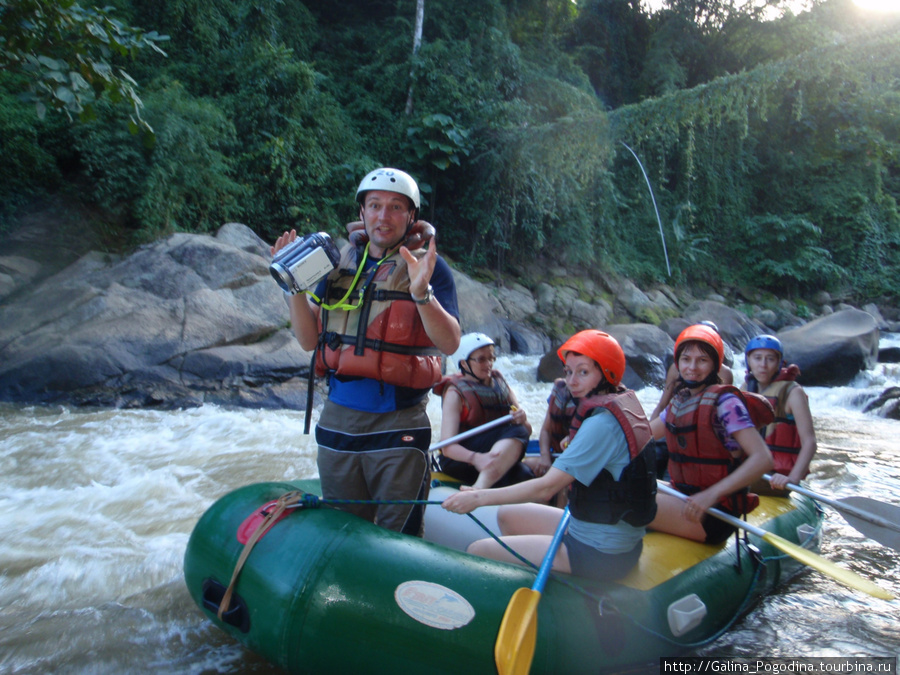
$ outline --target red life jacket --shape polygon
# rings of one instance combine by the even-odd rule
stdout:
[[[771,382],[761,393],[772,403],[775,412],[775,421],[766,427],[765,440],[772,453],[774,461],[774,471],[784,475],[789,474],[796,463],[801,446],[801,440],[795,422],[792,417],[788,417],[786,410],[787,400],[791,392],[799,386],[796,382],[788,380],[779,380]]]
[[[460,433],[477,427],[509,414],[511,405],[510,400],[510,390],[508,384],[499,371],[491,370],[492,385],[488,386],[480,381],[469,379],[460,373],[446,377],[432,389],[435,394],[442,396],[448,388],[455,388],[462,399],[462,407],[460,417]]]
[[[569,428],[569,441],[574,438],[583,421],[602,408],[611,412],[615,417],[626,437],[630,461],[618,478],[613,477],[608,469],[603,469],[589,486],[576,480],[569,487],[568,493],[570,510],[573,516],[586,522],[613,524],[623,520],[632,526],[641,527],[650,523],[656,515],[656,456],[649,423],[642,407],[633,391],[620,387],[616,392],[596,395],[579,400]]]
[[[561,443],[569,434],[569,428],[576,411],[577,402],[568,389],[564,379],[559,378],[554,381],[552,390],[548,401],[549,429],[551,437],[551,451],[558,453],[563,451]]]
[[[410,281],[406,263],[402,256],[394,254],[366,273],[365,281],[351,292],[346,302],[355,305],[361,289],[365,290],[360,308],[349,310],[321,308],[319,322],[320,333],[315,365],[317,375],[335,374],[340,377],[364,377],[397,386],[428,390],[441,379],[441,355],[428,336],[409,290]],[[353,282],[358,265],[357,249],[351,245],[343,250],[339,266],[329,274],[323,304],[332,304],[343,298]]]
[[[669,469],[672,485],[684,494],[695,494],[720,481],[736,469],[743,460],[743,453],[733,456],[714,431],[713,421],[717,414],[717,402],[723,394],[730,393],[738,396],[747,408],[753,423],[758,427],[771,421],[775,417],[770,403],[762,396],[744,392],[731,385],[710,385],[696,396],[678,396],[670,403],[666,413],[666,441],[669,453]],[[750,513],[759,503],[759,497],[745,489],[724,497],[720,504],[733,513]]]

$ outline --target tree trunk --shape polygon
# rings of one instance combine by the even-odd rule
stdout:
[[[424,20],[424,0],[417,0],[416,19],[413,39],[412,64],[410,74],[410,82],[405,110],[405,113],[408,117],[412,112],[413,108],[413,96],[415,69],[415,60],[421,45],[423,20]]]

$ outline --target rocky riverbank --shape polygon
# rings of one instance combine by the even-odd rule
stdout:
[[[287,310],[281,292],[268,273],[268,246],[243,224],[227,223],[213,235],[176,234],[122,257],[80,250],[69,240],[47,230],[47,223],[26,221],[21,230],[7,237],[0,260],[0,401],[129,407],[186,407],[210,403],[238,406],[304,408],[310,355],[301,350],[289,329]],[[879,330],[898,330],[894,313],[874,305],[856,309],[820,293],[805,306],[802,319],[795,304],[783,301],[773,308],[710,293],[701,298],[666,286],[644,290],[625,279],[599,279],[560,268],[550,270],[532,289],[520,284],[479,283],[456,269],[463,332],[480,331],[491,335],[505,352],[552,355],[541,362],[540,377],[551,380],[559,371],[551,350],[573,331],[595,326],[610,331],[623,344],[629,363],[626,385],[660,384],[664,378],[663,361],[679,331],[687,324],[706,319],[716,322],[730,348],[739,351],[750,337],[761,332],[780,332],[790,360],[802,366],[804,384],[844,384],[877,361]]]

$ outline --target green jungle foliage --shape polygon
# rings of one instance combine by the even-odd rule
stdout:
[[[126,25],[115,18],[108,7],[83,6],[73,0],[0,0],[0,68],[11,69],[28,78],[26,99],[35,102],[37,117],[44,118],[47,106],[64,112],[71,119],[74,114],[88,120],[94,116],[94,102],[103,94],[115,102],[126,102],[133,110],[129,121],[133,131],[151,131],[140,115],[141,102],[136,92],[136,83],[122,68],[111,62],[115,57],[126,57],[144,48],[165,54],[157,44],[168,39],[154,31],[148,33]]]
[[[734,284],[800,296],[820,287],[873,298],[900,289],[900,22],[868,19],[847,0],[811,0],[813,10],[764,21],[762,11],[783,0],[754,0],[737,10],[728,0],[670,0],[653,15],[633,0],[426,0],[421,49],[412,54],[416,0],[155,0],[115,0],[99,10],[88,3],[0,0],[0,227],[8,226],[22,207],[60,191],[89,205],[133,244],[178,231],[208,232],[229,221],[245,222],[268,241],[285,230],[343,232],[343,223],[356,219],[354,189],[365,172],[381,164],[405,168],[421,182],[424,216],[437,226],[440,250],[463,268],[533,278],[552,261],[598,273],[617,272],[644,282]],[[53,109],[76,113],[77,124]],[[131,134],[141,124],[153,133]]]
[[[900,184],[900,33],[895,26],[867,33],[864,38],[824,47],[691,89],[616,110],[610,117],[619,137],[626,137],[653,170],[663,213],[674,213],[677,225],[671,255],[678,278],[745,284],[788,293],[819,288],[850,289],[862,295],[895,294],[900,267],[900,223],[897,206]],[[622,157],[614,174],[622,193],[638,194],[626,186],[626,175],[638,186],[639,175],[630,157]],[[635,260],[640,249],[662,256],[655,232],[647,226],[629,258]],[[636,231],[644,214],[635,211],[630,207],[619,211],[618,223]],[[632,274],[640,274],[643,266],[634,264]],[[660,273],[646,270],[647,275],[660,278]]]

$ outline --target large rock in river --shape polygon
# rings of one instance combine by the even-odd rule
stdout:
[[[704,321],[711,321],[716,324],[726,348],[726,366],[732,357],[730,351],[734,350],[741,354],[745,346],[751,338],[762,333],[768,333],[773,332],[764,325],[748,317],[744,313],[718,302],[710,300],[703,300],[692,303],[685,309],[682,316],[664,321],[660,325],[674,340],[685,327]]]
[[[524,304],[525,293],[506,290],[477,282],[459,270],[452,270],[457,290],[461,329],[463,334],[474,332],[484,333],[494,340],[501,353],[542,354],[550,348],[550,339],[545,333],[522,322],[527,315],[523,315],[521,308]]]
[[[215,236],[180,234],[142,248],[128,258],[111,263],[99,254],[90,254],[0,308],[0,400],[36,402],[66,401],[81,404],[124,406],[189,406],[209,402],[242,405],[301,408],[305,405],[305,375],[310,360],[287,328],[287,311],[282,294],[268,273],[268,251],[264,242],[243,225],[228,224]]]
[[[650,385],[662,388],[665,382],[666,371],[663,363],[664,355],[672,349],[674,342],[663,330],[650,324],[636,323],[638,324],[617,324],[604,327],[600,329],[606,331],[618,341],[626,357],[626,369],[621,382],[628,388],[637,389]],[[563,377],[563,365],[559,358],[555,348],[545,354],[538,364],[537,378],[541,382],[552,382],[557,378]]]
[[[626,370],[622,381],[625,386],[632,389],[639,389],[646,385],[651,385],[661,388],[665,385],[666,370],[664,363],[666,353],[672,350],[674,342],[663,330],[655,325],[639,323],[637,324],[619,324],[608,326],[605,330],[619,342],[626,356]]]
[[[801,368],[800,383],[813,386],[841,386],[849,384],[860,371],[875,368],[878,357],[879,330],[874,318],[867,312],[850,308],[822,317],[802,326],[778,333],[785,350],[785,358],[788,363],[795,363]]]

